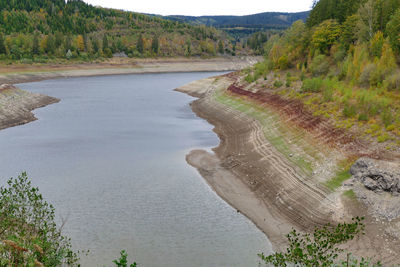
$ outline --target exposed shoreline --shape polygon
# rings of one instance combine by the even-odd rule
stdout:
[[[50,64],[41,66],[31,65],[22,65],[0,66],[0,84],[14,84],[38,81],[50,79],[76,77],[84,77],[110,75],[139,74],[150,73],[196,72],[215,71],[229,71],[238,70],[252,65],[259,61],[261,57],[244,57],[240,58],[230,57],[224,58],[200,59],[181,58],[171,59],[137,59],[121,58],[99,63],[88,63],[65,65]]]
[[[39,94],[34,94],[17,88],[11,85],[14,84],[32,82],[51,79],[77,77],[88,77],[93,76],[116,75],[154,73],[188,72],[219,71],[229,71],[241,69],[252,65],[261,59],[258,57],[245,57],[241,58],[229,57],[224,58],[200,59],[177,58],[172,59],[133,59],[121,58],[99,63],[89,64],[91,63],[64,65],[22,65],[0,66],[0,86],[5,87],[0,90],[0,130],[3,129],[28,123],[36,119],[32,111],[37,108],[43,107],[61,101],[59,99]]]
[[[356,216],[366,216],[367,234],[347,243],[346,247],[357,256],[368,257],[374,256],[374,260],[380,260],[386,265],[399,263],[398,252],[394,248],[399,247],[398,239],[392,237],[387,234],[386,229],[397,223],[377,220],[368,213],[366,208],[354,200],[348,199],[337,193],[332,193],[320,186],[313,178],[314,173],[329,175],[329,162],[335,160],[335,153],[342,153],[321,144],[308,133],[304,136],[300,135],[300,139],[310,139],[321,152],[318,156],[323,159],[321,165],[316,168],[313,174],[307,174],[267,140],[263,131],[266,127],[256,119],[240,111],[216,101],[215,92],[224,92],[235,81],[226,75],[193,82],[176,90],[199,98],[191,104],[193,111],[214,126],[214,130],[220,138],[220,145],[213,149],[215,154],[202,150],[195,150],[189,153],[186,158],[189,164],[196,168],[215,192],[227,202],[254,222],[257,227],[265,233],[271,242],[275,251],[280,250],[286,245],[285,235],[293,228],[304,231],[311,231],[316,226],[328,223],[342,222]],[[295,153],[302,154],[300,146]],[[283,125],[267,125],[273,128]]]

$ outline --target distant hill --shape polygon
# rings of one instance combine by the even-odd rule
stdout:
[[[280,30],[285,29],[292,25],[292,23],[298,20],[302,20],[305,21],[309,15],[310,11],[306,11],[302,12],[293,13],[275,12],[268,12],[242,16],[199,16],[201,17],[176,15],[170,16],[163,16],[163,18],[176,21],[188,23],[192,25],[204,25],[222,29],[234,35],[242,36],[251,34],[255,32],[269,30]]]
[[[170,20],[138,13],[92,6],[80,0],[0,0],[0,61],[7,60],[13,62],[20,60],[27,62],[44,62],[55,59],[66,59],[92,60],[98,58],[110,57],[114,54],[133,57],[174,56],[212,56],[225,53],[234,54],[241,54],[241,47],[232,44],[232,38],[220,30],[202,25],[192,25],[183,22]]]

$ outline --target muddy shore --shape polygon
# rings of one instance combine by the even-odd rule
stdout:
[[[325,188],[318,179],[325,179],[333,174],[332,162],[337,162],[344,152],[313,137],[311,133],[300,132],[289,124],[287,118],[272,113],[267,115],[271,117],[270,124],[249,115],[255,108],[254,104],[245,113],[242,105],[237,109],[218,100],[218,96],[236,99],[227,89],[237,80],[226,75],[194,82],[176,90],[200,98],[191,104],[193,111],[214,126],[214,131],[220,138],[220,145],[214,149],[214,154],[201,150],[191,151],[186,158],[189,164],[196,168],[215,192],[236,209],[250,219],[267,235],[276,251],[282,250],[286,244],[285,235],[293,228],[303,231],[312,231],[315,226],[346,221],[355,216],[366,216],[366,234],[355,239],[344,246],[354,254],[361,257],[373,257],[373,259],[382,261],[385,266],[399,263],[399,240],[388,233],[388,229],[397,228],[399,220],[389,221],[378,219],[368,212],[368,208],[354,199],[342,196],[344,188],[333,193]],[[297,155],[310,154],[308,150],[316,150],[317,159],[312,172],[307,172],[293,160]],[[269,128],[282,130],[288,138],[282,140],[294,151],[285,155],[276,143],[264,131]],[[297,144],[297,139],[306,140],[304,144]],[[264,108],[269,109],[268,104],[264,104]],[[286,132],[296,132],[292,136]]]

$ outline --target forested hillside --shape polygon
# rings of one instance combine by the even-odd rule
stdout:
[[[76,58],[89,60],[95,58],[110,57],[115,53],[124,53],[131,57],[170,56],[213,56],[219,53],[226,53],[233,54],[240,51],[241,45],[233,47],[228,35],[214,28],[202,26],[195,26],[136,13],[96,7],[87,4],[80,0],[31,0],[0,0],[0,59],[4,60],[43,61],[54,58],[63,59],[71,59]]]
[[[202,25],[211,26],[225,31],[236,37],[246,37],[250,34],[257,32],[269,30],[282,30],[291,26],[294,21],[301,20],[305,21],[309,14],[309,10],[304,12],[291,13],[279,12],[267,12],[250,15],[240,16],[202,16],[198,17],[192,16],[165,16],[164,18],[176,21],[186,22],[192,25]]]
[[[354,129],[371,140],[387,144],[388,150],[400,144],[400,71],[399,67],[400,57],[400,0],[321,0],[315,4],[306,23],[297,20],[283,35],[271,36],[264,47],[266,61],[255,68],[253,72],[248,75],[247,80],[251,82],[265,76],[271,70],[282,74],[276,74],[276,81],[274,85],[276,92],[289,98],[301,100],[316,116],[322,116],[333,120],[337,127]],[[301,79],[300,87],[292,86]]]

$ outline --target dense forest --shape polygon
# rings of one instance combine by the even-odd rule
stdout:
[[[211,26],[223,30],[231,35],[236,39],[247,39],[251,34],[255,33],[268,31],[269,32],[274,32],[286,29],[291,26],[294,21],[301,20],[305,21],[309,15],[309,11],[305,11],[303,12],[290,13],[280,12],[267,12],[250,15],[240,16],[201,16],[197,17],[193,16],[165,16],[162,18],[189,23],[192,25],[200,25]]]
[[[234,46],[232,41],[226,33],[204,25],[196,26],[137,13],[103,8],[91,6],[80,0],[22,0],[0,0],[0,59],[13,61],[20,60],[27,62],[39,62],[54,58],[59,59],[71,59],[76,58],[90,60],[95,58],[110,57],[117,52],[132,57],[171,56],[213,56],[220,53],[227,53],[231,54],[240,53],[242,47],[240,43]]]
[[[263,48],[266,58],[265,62],[258,64],[245,80],[252,82],[266,76],[271,70],[282,74],[277,74],[275,88],[281,95],[302,101],[316,115],[331,119],[336,123],[337,127],[361,130],[362,135],[378,142],[387,144],[387,150],[400,145],[400,71],[399,67],[400,57],[400,0],[321,0],[314,3],[313,8],[306,22],[298,21],[283,33],[270,36]],[[301,80],[301,88],[296,88],[292,86],[295,82]],[[278,77],[286,74],[286,88],[284,78]]]

